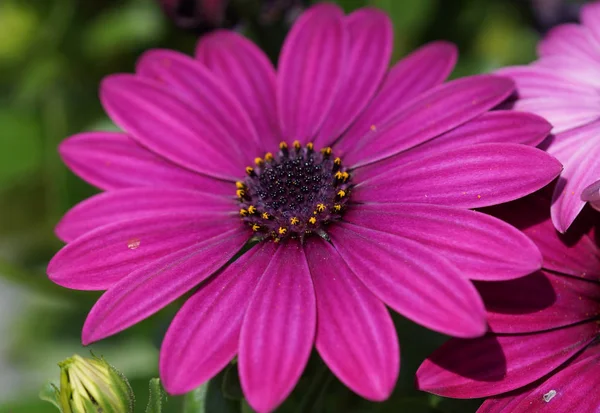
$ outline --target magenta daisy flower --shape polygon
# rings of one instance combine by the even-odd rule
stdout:
[[[510,111],[489,111],[513,92],[512,80],[487,74],[443,83],[456,61],[456,47],[444,42],[429,43],[387,70],[392,48],[392,27],[385,13],[364,8],[345,17],[337,6],[321,3],[300,16],[285,41],[276,71],[258,47],[234,32],[220,31],[201,39],[194,59],[172,51],[155,49],[141,57],[135,74],[111,75],[103,81],[100,93],[104,108],[125,133],[93,132],[72,136],[59,149],[68,166],[89,182],[106,191],[71,209],[57,227],[58,236],[68,243],[48,265],[49,278],[65,287],[84,290],[107,290],[92,309],[83,328],[84,345],[112,335],[144,319],[193,289],[197,289],[173,320],[161,347],[160,374],[169,393],[178,394],[191,390],[222,370],[237,354],[242,387],[250,404],[261,413],[275,408],[295,386],[314,345],[331,370],[351,389],[370,400],[387,399],[398,376],[399,352],[396,333],[386,305],[428,328],[463,338],[482,335],[486,328],[484,306],[470,279],[497,280],[519,277],[541,267],[541,257],[535,245],[519,231],[494,217],[468,210],[516,199],[547,185],[560,173],[561,165],[550,155],[533,147],[546,137],[550,125],[538,116]]]
[[[600,314],[600,250],[596,241],[597,229],[594,225],[585,232],[577,228],[568,238],[556,232],[549,217],[538,213],[548,208],[549,200],[532,198],[512,204],[497,211],[501,216],[525,231],[540,249],[544,258],[543,270],[522,278],[508,281],[477,284],[487,308],[490,331],[485,337],[470,339],[452,339],[436,351],[422,364],[417,373],[419,388],[445,397],[462,398],[476,398],[492,396],[479,408],[478,413],[573,412],[597,412],[600,407],[600,394],[598,390],[600,374],[600,329],[598,321]]]
[[[552,136],[543,144],[547,151],[558,158],[565,167],[554,191],[551,213],[553,223],[560,232],[565,232],[573,222],[585,205],[581,195],[584,188],[600,178],[600,163],[596,161],[600,155],[600,142],[597,138],[600,133],[600,49],[600,1],[582,6],[581,15],[582,25],[568,24],[555,27],[538,46],[539,60],[528,66],[519,66],[502,69],[497,73],[511,77],[515,81],[518,93],[518,99],[514,104],[514,109],[533,113],[543,116],[553,125]]]

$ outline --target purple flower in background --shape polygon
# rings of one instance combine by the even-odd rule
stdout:
[[[476,398],[493,396],[482,405],[477,413],[574,412],[597,412],[600,405],[599,381],[600,372],[600,327],[597,320],[600,315],[600,251],[596,240],[598,227],[576,228],[567,237],[556,232],[547,214],[539,212],[548,209],[549,201],[534,198],[507,205],[497,211],[500,216],[525,231],[540,249],[544,258],[543,270],[516,280],[477,284],[486,305],[491,332],[484,337],[473,339],[452,339],[435,352],[422,364],[417,373],[419,388],[446,397],[463,398]]]
[[[561,166],[553,157],[533,147],[545,138],[551,125],[534,115],[508,111],[488,112],[514,91],[511,80],[486,74],[443,83],[456,62],[455,46],[437,41],[417,50],[388,70],[393,34],[388,16],[374,9],[361,9],[345,17],[337,6],[321,3],[300,16],[285,41],[276,71],[256,45],[234,32],[218,31],[201,39],[194,59],[170,50],[150,50],[140,60],[135,74],[111,75],[103,81],[100,93],[104,108],[125,133],[93,132],[72,136],[59,147],[62,157],[74,172],[105,191],[71,209],[57,227],[58,236],[68,243],[48,265],[49,277],[58,284],[79,290],[107,290],[88,315],[83,331],[84,345],[127,329],[197,287],[171,324],[161,348],[160,371],[166,389],[173,394],[185,393],[214,376],[237,355],[242,387],[250,404],[260,412],[272,411],[288,395],[301,375],[313,346],[340,380],[363,397],[377,401],[389,397],[399,372],[399,351],[396,333],[386,305],[426,327],[458,337],[482,336],[486,328],[484,306],[470,279],[501,280],[522,276],[541,267],[540,252],[526,236],[501,220],[470,210],[516,199],[547,185],[561,172]]]
[[[585,189],[582,193],[582,200],[589,203],[596,210],[600,211],[600,181],[596,181]]]
[[[566,166],[555,188],[551,210],[552,221],[559,232],[565,232],[586,204],[581,197],[583,189],[600,178],[600,164],[597,160],[600,155],[600,75],[600,1],[584,5],[581,10],[582,25],[572,24],[565,24],[552,29],[538,47],[539,60],[528,66],[520,66],[501,69],[498,73],[512,78],[516,83],[519,98],[514,104],[514,109],[535,113],[544,117],[553,125],[552,135],[544,145],[549,153],[556,157]]]

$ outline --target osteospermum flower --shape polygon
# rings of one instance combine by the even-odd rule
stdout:
[[[91,132],[73,136],[59,149],[66,163],[83,178],[106,191],[69,210],[56,231],[67,244],[50,263],[47,271],[54,282],[73,289],[108,290],[93,307],[82,330],[85,345],[116,333],[144,319],[192,289],[199,287],[174,318],[161,347],[160,372],[167,391],[176,394],[189,391],[217,373],[237,354],[242,388],[251,405],[260,412],[273,410],[293,388],[314,346],[339,379],[360,395],[376,401],[388,398],[399,372],[397,334],[384,304],[428,328],[461,337],[481,336],[486,329],[482,301],[468,278],[492,280],[516,278],[541,267],[541,257],[535,245],[519,231],[495,218],[468,209],[517,199],[549,183],[560,173],[561,166],[553,157],[533,147],[548,134],[549,124],[537,116],[510,111],[487,112],[513,92],[511,80],[486,74],[442,84],[456,61],[456,47],[443,41],[429,44],[388,69],[392,45],[392,27],[385,13],[365,8],[345,17],[336,5],[319,4],[300,17],[285,41],[276,72],[258,47],[234,32],[220,31],[201,39],[194,59],[172,51],[153,49],[140,58],[135,75],[111,75],[103,81],[100,93],[105,110],[126,133]]]
[[[544,117],[553,125],[552,135],[543,145],[549,153],[555,156],[564,164],[565,168],[554,190],[551,214],[554,225],[561,232],[565,232],[573,222],[585,205],[581,197],[583,189],[600,178],[600,163],[596,162],[600,154],[600,142],[597,138],[600,133],[600,101],[598,97],[600,90],[600,10],[600,2],[595,2],[583,6],[581,10],[582,25],[572,24],[560,25],[553,29],[538,46],[539,60],[528,66],[519,66],[502,69],[497,73],[511,77],[515,81],[518,93],[518,99],[514,104],[514,109],[535,113]]]
[[[594,226],[584,232],[579,229],[569,237],[559,236],[548,217],[538,212],[547,210],[548,200],[531,199],[501,210],[502,216],[525,231],[538,246],[544,257],[543,270],[516,280],[479,284],[479,290],[486,304],[491,332],[482,338],[470,339],[452,339],[439,349],[422,364],[417,373],[419,388],[445,397],[466,398],[493,397],[484,402],[477,413],[574,412],[597,412],[600,407],[600,395],[598,388],[600,373],[600,329],[598,321],[600,314],[600,252],[596,239],[598,229]]]

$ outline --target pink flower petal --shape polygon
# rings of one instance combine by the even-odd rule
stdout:
[[[564,276],[555,275],[551,273],[539,272],[511,281],[487,283],[489,282],[478,283],[477,287],[485,303],[488,314],[488,323],[491,330],[497,333],[527,333],[552,329],[566,326],[592,319],[600,314],[598,303],[600,299],[600,286],[595,283],[591,283]]]
[[[462,274],[470,279],[489,280],[501,280],[524,276],[541,268],[543,258],[534,243],[518,230],[500,220],[478,212],[450,207],[422,204],[363,204],[349,210],[344,216],[344,220],[355,224],[405,237],[418,242],[433,250],[455,265]]]
[[[325,147],[334,142],[371,100],[377,91],[387,71],[392,50],[393,42],[393,28],[389,17],[384,13],[376,9],[362,8],[349,15],[344,21],[349,43],[349,49],[346,57],[344,77],[332,107],[319,133],[314,142],[317,147]]]
[[[367,135],[372,132],[372,125],[384,125],[404,110],[407,104],[422,93],[442,83],[448,76],[455,65],[458,53],[456,46],[447,42],[439,41],[430,43],[413,52],[398,62],[388,73],[380,89],[372,101],[346,132],[339,143],[340,150],[345,151],[349,150],[354,144]]]
[[[578,353],[594,340],[599,331],[598,325],[594,321],[574,326],[533,334],[497,336],[491,335],[469,340],[453,339],[447,342],[424,361],[417,372],[417,378],[419,389],[445,397],[462,398],[474,398],[491,396],[513,390],[533,382],[554,370]]]
[[[242,321],[253,291],[261,276],[265,271],[275,252],[274,244],[263,242],[245,254],[205,283],[185,304],[176,315],[169,328],[162,343],[160,357],[160,366],[161,378],[165,387],[170,394],[182,394],[192,390],[211,378],[226,366],[237,352]]]
[[[596,374],[600,361],[600,346],[590,346],[579,355],[545,380],[524,388],[497,398],[488,399],[476,413],[526,413],[558,410],[566,412],[591,413],[597,413],[600,402],[600,394],[597,390],[600,385],[600,375]]]
[[[592,140],[583,145],[573,156],[566,165],[564,170],[554,190],[553,199],[551,210],[552,221],[556,229],[561,232],[565,232],[571,225],[585,205],[585,201],[580,198],[583,191],[587,186],[600,179],[600,162],[598,162],[600,155],[600,143]]]
[[[412,161],[416,161],[433,154],[445,152],[449,150],[484,143],[515,143],[536,146],[542,142],[547,136],[552,127],[546,120],[534,114],[511,111],[497,110],[491,112],[487,112],[476,118],[458,127],[412,149],[394,156],[359,169],[361,179],[367,179],[372,176],[377,176],[382,169],[391,168],[401,163],[405,164]]]
[[[582,5],[581,12],[581,20],[583,24],[590,32],[596,41],[600,46],[600,3],[596,2],[592,2]]]
[[[556,157],[559,161],[565,165],[567,165],[575,153],[585,144],[589,141],[600,135],[600,121],[595,121],[586,125],[557,134],[553,136],[548,145],[547,152]]]
[[[505,100],[513,91],[514,87],[513,82],[506,78],[488,75],[480,75],[456,80],[436,88],[416,100],[401,113],[387,124],[377,128],[375,132],[357,142],[353,142],[352,148],[348,147],[347,152],[341,151],[344,158],[344,162],[355,167],[368,164],[388,157],[427,141],[464,123],[480,115]]]
[[[511,203],[490,208],[487,212],[509,223],[522,231],[535,242],[543,256],[543,265],[545,269],[577,277],[600,281],[600,257],[595,241],[589,235],[576,232],[564,235],[557,233],[549,217],[550,200],[539,196],[531,196]]]
[[[352,194],[352,201],[357,202],[374,202],[381,203],[392,202],[425,203],[472,208],[476,208],[510,201],[532,193],[548,184],[560,174],[562,167],[558,161],[543,151],[525,145],[488,143],[449,150],[439,153],[405,164],[400,161],[393,168],[381,168],[380,175],[371,176],[364,181],[360,174],[360,169],[355,172],[355,178],[358,183]]]
[[[59,147],[60,155],[69,168],[86,181],[104,190],[134,187],[169,187],[202,190],[218,194],[230,194],[232,186],[231,182],[217,180],[208,176],[199,174],[178,166],[170,162],[138,144],[124,133],[104,132],[89,132],[72,136],[61,143]]]
[[[595,210],[600,210],[600,181],[596,181],[584,189],[581,196],[582,200],[589,203]]]
[[[48,265],[47,272],[52,281],[64,287],[82,290],[105,290],[134,271],[176,251],[192,246],[209,238],[234,230],[242,228],[239,217],[224,213],[202,212],[153,215],[103,226],[89,232],[63,247],[53,258]]]
[[[276,107],[276,73],[273,66],[265,54],[254,43],[242,36],[232,31],[219,30],[200,38],[196,50],[196,58],[217,76],[235,95],[250,117],[259,137],[267,151],[272,151],[282,139]]]
[[[212,131],[214,135],[222,137],[226,144],[232,145],[229,151],[242,153],[240,146],[247,150],[262,147],[259,137],[250,118],[229,87],[198,61],[184,54],[175,51],[154,49],[144,53],[137,63],[136,72],[140,75],[156,81],[166,86],[175,93],[185,98],[193,108],[201,114],[201,121],[207,129],[207,132]],[[200,135],[204,137],[214,138],[210,135]]]
[[[577,24],[563,24],[552,29],[538,45],[538,52],[540,56],[552,56],[559,55],[568,56],[585,61],[600,61],[600,44],[596,42],[592,34],[588,28]]]
[[[546,68],[551,70],[558,75],[577,84],[582,84],[592,88],[592,90],[600,88],[600,80],[597,79],[597,72],[600,71],[600,62],[588,61],[582,64],[581,59],[572,58],[567,56],[552,56],[548,57],[543,57],[535,62],[535,67]]]
[[[306,258],[301,246],[296,241],[281,245],[255,290],[244,319],[240,338],[239,359],[239,372],[243,391],[250,405],[259,413],[269,412],[275,409],[287,396],[292,390],[304,369],[314,343],[316,324],[316,307],[314,290]]]
[[[56,233],[64,242],[70,242],[83,234],[101,226],[123,221],[131,220],[143,217],[201,211],[214,212],[218,215],[229,212],[235,211],[235,201],[231,198],[198,191],[164,188],[130,188],[116,191],[104,192],[87,199],[77,205],[65,214],[56,227]]]
[[[309,142],[316,134],[328,115],[335,99],[345,69],[344,62],[347,47],[342,10],[333,4],[320,4],[312,7],[302,14],[289,32],[282,47],[279,62],[277,95],[279,116],[283,134],[287,140],[298,140],[303,143]]]
[[[528,99],[518,100],[514,103],[513,108],[520,111],[534,113],[547,119],[553,126],[552,132],[556,134],[563,132],[569,129],[584,125],[597,119],[600,117],[600,99],[598,96],[592,97],[587,97],[583,95],[578,95],[577,100],[572,97],[555,95],[557,96],[541,97]]]
[[[111,286],[96,303],[88,315],[82,331],[82,343],[86,345],[117,333],[137,323],[155,313],[199,284],[224,265],[241,249],[248,239],[248,233],[240,229],[235,229],[186,248],[181,249],[138,268]]]
[[[462,337],[475,337],[483,334],[486,329],[483,304],[473,285],[451,264],[433,250],[427,248],[412,240],[346,223],[339,223],[329,229],[333,244],[347,264],[374,294],[399,313],[428,328],[447,334]]]
[[[316,347],[324,361],[343,383],[361,396],[370,400],[381,401],[387,399],[393,390],[399,373],[400,357],[397,335],[391,318],[385,306],[359,281],[333,247],[325,241],[316,237],[308,238],[305,249],[316,293],[318,320],[317,324]]]
[[[496,74],[509,77],[515,82],[519,97],[520,99],[559,95],[573,99],[578,95],[597,96],[595,90],[591,88],[583,82],[567,78],[550,67],[542,67],[534,65],[503,68],[495,72]]]
[[[103,105],[113,120],[141,144],[172,161],[195,171],[219,178],[234,179],[243,173],[244,167],[252,162],[255,156],[262,156],[260,149],[250,141],[238,139],[239,133],[232,133],[219,121],[229,115],[228,109],[216,94],[216,90],[203,90],[207,93],[208,103],[212,102],[214,110],[206,111],[202,108],[195,108],[188,101],[154,81],[132,75],[112,75],[103,80],[100,93]],[[222,111],[217,117],[216,111]]]

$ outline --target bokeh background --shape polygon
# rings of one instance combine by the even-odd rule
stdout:
[[[61,245],[53,233],[54,225],[68,208],[97,191],[66,170],[57,153],[57,145],[67,136],[84,130],[115,129],[98,104],[97,87],[102,77],[113,72],[132,72],[137,57],[147,48],[166,47],[192,53],[197,36],[210,28],[206,21],[177,20],[182,29],[165,15],[157,0],[0,0],[0,413],[55,413],[53,405],[38,400],[38,392],[48,380],[58,381],[57,362],[75,353],[86,355],[90,351],[80,345],[80,331],[86,315],[99,293],[70,291],[56,286],[47,280],[44,266]],[[504,65],[527,63],[535,57],[535,43],[554,24],[576,20],[578,1],[553,0],[337,0],[347,12],[369,4],[388,11],[395,25],[394,61],[429,40],[444,39],[457,43],[462,54],[453,77],[485,72]],[[307,372],[290,398],[278,412],[363,412],[474,413],[481,401],[451,401],[415,391],[413,374],[424,357],[446,339],[395,315],[402,348],[401,376],[393,396],[386,403],[370,403],[353,394],[337,381],[315,354],[311,359]],[[123,333],[91,346],[95,354],[102,355],[130,379],[137,397],[136,411],[144,412],[147,399],[149,378],[157,375],[157,356],[161,338],[179,303]],[[295,15],[311,1],[285,0],[232,0],[226,18],[216,23],[231,26],[252,38],[276,61],[278,50]],[[213,380],[208,389],[207,413],[252,412],[242,400],[234,365]],[[164,412],[181,412],[183,398],[169,397]]]

